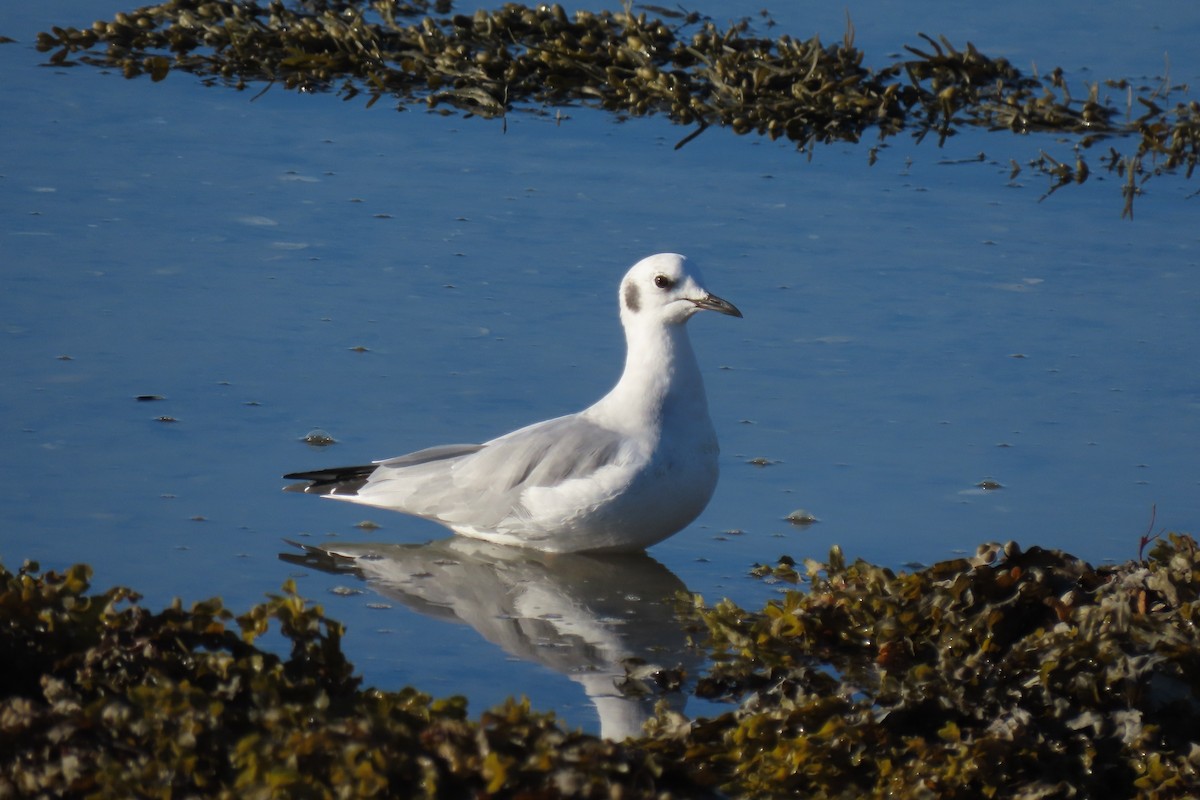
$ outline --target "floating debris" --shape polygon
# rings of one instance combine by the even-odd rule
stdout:
[[[677,150],[712,126],[791,141],[811,156],[816,144],[859,141],[869,133],[883,139],[908,131],[919,141],[932,132],[939,143],[966,126],[1023,134],[1071,135],[1076,152],[1070,162],[1057,160],[1042,151],[1025,165],[1052,180],[1046,197],[1091,175],[1082,152],[1102,142],[1133,141],[1133,151],[1121,153],[1112,145],[1099,163],[1121,178],[1126,217],[1148,178],[1181,171],[1190,179],[1200,157],[1200,101],[1168,101],[1180,88],[1167,82],[1135,100],[1133,87],[1122,79],[1102,84],[1124,102],[1118,104],[1094,82],[1081,97],[1072,96],[1061,68],[1042,78],[1025,75],[1007,61],[921,33],[922,46],[905,46],[909,58],[877,69],[866,68],[850,22],[840,42],[755,35],[745,18],[723,29],[702,15],[643,5],[653,16],[631,10],[566,13],[558,3],[532,7],[510,2],[497,9],[449,15],[449,3],[350,0],[258,3],[223,0],[175,0],[98,20],[90,28],[55,27],[38,35],[37,47],[55,67],[81,62],[159,81],[177,69],[244,90],[255,82],[305,92],[335,91],[346,99],[365,95],[368,107],[382,99],[498,119],[517,109],[547,113],[546,108],[583,104],[626,116],[661,114],[693,130],[676,144]],[[1011,160],[1010,184],[1022,167]],[[880,146],[870,149],[873,164]]]
[[[300,439],[307,444],[314,447],[323,447],[332,445],[337,442],[332,436],[322,429],[314,429]]]
[[[806,527],[819,521],[817,517],[810,512],[804,509],[797,509],[786,515],[785,520],[799,527]]]
[[[641,696],[679,692],[687,681],[687,671],[681,666],[666,668],[660,665],[647,663],[642,658],[630,657],[622,662],[626,672],[625,677],[614,681],[616,689],[626,696]]]

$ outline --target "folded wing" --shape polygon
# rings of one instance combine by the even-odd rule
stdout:
[[[621,487],[621,467],[633,457],[629,440],[576,414],[532,425],[482,445],[433,448],[379,463],[365,479],[361,479],[356,500],[437,520],[452,527],[499,531],[506,527],[505,520],[520,519],[526,522],[540,515],[546,496],[567,492],[579,512],[602,503]],[[535,509],[527,502],[534,493],[540,499]]]

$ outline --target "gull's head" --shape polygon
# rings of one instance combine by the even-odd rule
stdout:
[[[636,263],[628,272],[622,281],[619,294],[621,318],[626,327],[632,323],[656,323],[662,325],[682,324],[699,310],[711,310],[741,318],[741,313],[733,304],[706,291],[698,268],[682,255],[671,253],[663,253],[650,256]]]

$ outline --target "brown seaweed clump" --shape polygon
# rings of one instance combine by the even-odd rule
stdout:
[[[1196,101],[1169,103],[1170,83],[1136,97],[1127,81],[1108,82],[1107,89],[1123,93],[1125,112],[1101,94],[1101,83],[1088,85],[1085,98],[1073,98],[1060,69],[1043,79],[1023,74],[1003,58],[990,58],[968,43],[963,49],[925,35],[922,47],[907,47],[910,59],[877,69],[865,67],[850,24],[840,42],[756,35],[746,19],[723,30],[701,15],[652,6],[653,16],[631,10],[566,13],[561,6],[508,3],[497,9],[452,15],[449,2],[381,0],[274,2],[264,4],[226,0],[173,0],[95,22],[90,28],[57,27],[38,36],[37,46],[53,64],[84,63],[119,69],[127,78],[147,73],[157,82],[176,69],[243,88],[256,81],[304,91],[335,90],[345,97],[398,98],[400,107],[420,103],[486,117],[503,117],[511,111],[586,104],[631,117],[658,113],[692,129],[678,147],[713,125],[790,141],[811,154],[816,143],[858,142],[869,132],[881,140],[909,130],[919,139],[933,132],[940,143],[966,125],[1021,134],[1046,133],[1071,136],[1077,154],[1070,164],[1040,152],[1027,166],[1051,178],[1051,191],[1086,180],[1090,172],[1083,152],[1100,142],[1136,142],[1131,153],[1111,147],[1100,163],[1122,179],[1126,215],[1150,176],[1183,172],[1190,178],[1200,156],[1200,105]]]
[[[89,568],[43,573],[29,562],[14,574],[0,567],[0,797],[526,797],[1087,798],[1191,798],[1200,779],[1200,559],[1194,539],[1173,534],[1143,560],[1099,569],[1061,552],[1008,544],[905,574],[844,557],[835,547],[827,563],[781,561],[754,569],[765,580],[797,585],[755,612],[694,599],[680,607],[708,638],[711,666],[695,685],[695,695],[738,704],[717,717],[691,721],[662,705],[641,738],[618,743],[563,729],[554,718],[515,700],[471,720],[462,698],[435,700],[411,688],[389,691],[361,687],[340,649],[341,626],[297,596],[293,587],[239,616],[215,600],[150,613],[127,588],[89,595]],[[255,640],[274,625],[291,646],[286,658],[262,650]],[[667,681],[658,691],[679,691],[679,681]]]
[[[0,797],[227,797],[231,798],[340,797],[451,798],[505,796],[606,798],[655,796],[641,787],[674,785],[670,773],[641,751],[560,728],[552,715],[532,712],[527,703],[513,701],[469,721],[463,698],[435,700],[411,688],[390,692],[361,688],[340,648],[342,627],[299,598],[290,582],[281,594],[237,617],[216,599],[153,613],[137,605],[137,595],[122,587],[87,595],[90,568],[83,566],[42,574],[29,562],[14,574],[0,568]],[[254,644],[273,625],[290,643],[290,655],[283,659]]]
[[[703,765],[719,784],[741,796],[828,798],[900,797],[1191,798],[1200,780],[1200,563],[1194,539],[1173,535],[1157,545],[1149,560],[1099,569],[1059,551],[988,545],[975,558],[951,560],[907,575],[862,562],[847,563],[835,547],[827,564],[810,561],[800,568],[789,557],[755,571],[762,577],[788,583],[809,583],[806,591],[791,590],[752,614],[726,602],[700,610],[709,630],[715,665],[700,682],[696,694],[740,701],[740,707],[718,718],[689,724],[671,714],[660,715],[649,745],[653,752]]]

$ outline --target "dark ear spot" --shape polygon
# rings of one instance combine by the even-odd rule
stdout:
[[[628,281],[625,286],[623,296],[624,306],[631,312],[637,312],[640,308],[639,288],[634,281]]]

